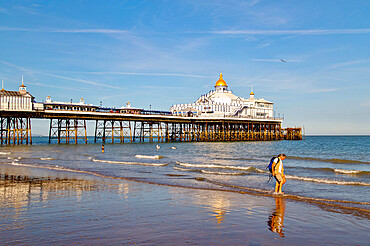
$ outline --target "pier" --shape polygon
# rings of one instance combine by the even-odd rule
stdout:
[[[31,119],[50,119],[49,134],[49,143],[88,143],[87,134],[87,122],[91,121],[95,124],[94,137],[94,142],[109,143],[115,143],[197,141],[259,141],[302,140],[302,128],[281,128],[283,119],[274,117],[273,108],[273,103],[264,99],[256,99],[252,90],[248,99],[236,96],[229,89],[221,73],[214,90],[198,98],[195,103],[173,105],[169,111],[148,110],[131,107],[130,102],[120,108],[110,108],[85,103],[83,98],[78,102],[60,102],[52,101],[49,95],[43,103],[36,102],[34,97],[28,92],[22,78],[22,83],[19,87],[19,91],[8,91],[2,88],[0,92],[0,144],[32,144]]]
[[[282,118],[264,118],[260,119],[236,118],[189,117],[154,114],[130,114],[103,112],[68,111],[50,110],[25,112],[19,111],[0,111],[0,140],[1,144],[32,144],[31,125],[31,119],[50,119],[49,138],[49,143],[87,143],[87,121],[93,121],[95,124],[94,142],[111,143],[159,142],[190,141],[264,141],[289,140],[302,140],[302,134],[301,128],[291,128],[281,129]]]

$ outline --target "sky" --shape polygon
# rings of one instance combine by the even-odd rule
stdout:
[[[273,102],[276,115],[284,116],[283,127],[304,127],[306,135],[325,135],[370,134],[370,1],[316,0],[284,1],[268,0],[210,0],[195,1],[191,0],[146,1],[138,0],[83,1],[79,0],[51,1],[0,1],[0,76],[6,90],[18,90],[23,75],[27,90],[41,103],[48,95],[55,101],[79,101],[82,96],[86,103],[118,108],[130,101],[133,107],[168,111],[173,104],[194,102],[199,96],[212,91],[221,71],[230,89],[238,96],[248,98],[252,85],[256,98],[263,98]],[[33,121],[33,134],[47,135],[48,121]]]

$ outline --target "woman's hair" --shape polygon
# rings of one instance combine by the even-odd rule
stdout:
[[[286,155],[284,154],[279,154],[278,157],[286,157]]]

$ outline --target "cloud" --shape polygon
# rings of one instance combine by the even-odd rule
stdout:
[[[49,32],[60,33],[90,33],[107,34],[126,34],[130,33],[130,32],[126,30],[112,29],[57,29],[55,30],[49,30]]]
[[[87,88],[81,89],[74,87],[64,87],[51,85],[45,84],[38,82],[28,82],[26,83],[31,85],[38,86],[52,88],[61,89],[73,91],[80,91],[85,92],[87,91],[96,92],[96,90],[90,89],[85,89]]]
[[[0,63],[2,63],[6,65],[17,69],[22,71],[34,74],[42,74],[48,76],[62,79],[67,80],[74,81],[86,84],[102,87],[104,87],[114,89],[126,90],[123,88],[117,87],[102,83],[100,83],[88,80],[75,78],[71,77],[63,76],[46,72],[42,72],[34,70],[29,69],[22,67],[16,65],[5,61],[0,60]]]
[[[148,76],[165,76],[184,77],[203,78],[214,78],[214,76],[210,76],[193,74],[188,74],[170,73],[147,73],[129,72],[80,72],[86,74],[105,75],[129,75]]]
[[[19,66],[16,65],[2,60],[0,60],[0,63],[2,63],[10,67],[12,67],[24,72],[32,73],[36,73],[33,70],[29,69]]]
[[[327,70],[339,68],[344,67],[350,66],[354,64],[364,63],[368,61],[364,60],[355,60],[353,61],[344,62],[340,63],[334,64],[330,66],[327,68],[326,68]]]
[[[251,6],[253,6],[259,3],[261,1],[259,0],[253,0],[248,4]]]
[[[29,32],[36,32],[55,33],[87,33],[106,34],[127,34],[131,32],[127,30],[115,29],[42,29],[22,28],[4,27],[0,27],[0,31],[10,31]]]
[[[310,90],[305,91],[308,93],[319,93],[330,92],[334,92],[339,90],[340,89],[328,88],[326,89],[324,88],[320,89],[316,89]]]
[[[214,31],[208,32],[214,34],[237,35],[324,35],[347,34],[370,34],[370,29],[321,29],[323,30],[317,29],[310,29],[306,30],[232,30]]]
[[[183,87],[167,86],[140,86],[141,88],[156,89],[184,89],[187,87]]]
[[[120,95],[111,95],[105,96],[98,98],[101,100],[106,100],[116,98],[123,98],[124,97],[123,94],[118,94]]]
[[[369,108],[370,110],[370,100],[368,100],[363,102],[360,104],[360,105],[366,108]]]
[[[19,6],[15,6],[14,9],[18,11],[22,11],[28,14],[35,15],[39,15],[39,14],[35,9],[31,7]],[[39,7],[37,6],[32,6],[35,7]]]
[[[75,78],[64,76],[53,74],[48,73],[40,72],[40,74],[43,74],[48,76],[62,79],[79,82],[86,84],[102,87],[105,87],[113,89],[117,89],[126,90],[123,88],[117,87],[102,83],[100,83],[88,80]]]
[[[267,47],[271,45],[270,43],[264,43],[257,46],[259,48],[263,48]]]
[[[279,59],[250,59],[250,61],[261,62],[283,62]],[[300,60],[294,60],[284,59],[284,61],[289,62],[300,62]]]

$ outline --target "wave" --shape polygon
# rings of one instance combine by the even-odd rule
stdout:
[[[355,170],[338,169],[337,169],[334,169],[334,172],[343,174],[352,175],[370,175],[370,172],[369,171]]]
[[[191,169],[178,167],[174,166],[173,168],[176,170],[184,171],[189,172],[197,172],[206,174],[223,175],[227,175],[238,176],[245,175],[248,173],[244,172],[218,172],[206,170],[198,169]]]
[[[118,164],[133,165],[137,165],[154,166],[165,166],[169,164],[167,163],[149,163],[133,162],[128,162],[118,161],[102,160],[96,159],[92,159],[93,162],[99,162],[103,163]]]
[[[33,164],[26,164],[13,161],[12,163],[4,163],[8,165],[19,166],[27,167],[38,168],[51,170],[64,171],[73,172],[82,173],[91,174],[92,172],[87,171],[79,170],[63,167],[56,165],[48,165],[48,166]]]
[[[337,159],[330,159],[318,158],[306,157],[288,156],[287,158],[291,159],[300,160],[316,161],[323,162],[327,162],[337,164],[370,164],[370,162],[361,161],[355,160]]]
[[[213,159],[228,160],[246,160],[251,161],[249,160],[254,160],[256,159],[250,158],[236,157],[232,158],[234,157],[214,157]]]
[[[55,160],[55,158],[40,158],[40,160]]]
[[[175,166],[173,168],[176,170],[184,171],[191,172],[201,172],[201,170],[199,169],[191,169],[183,168]]]
[[[370,173],[369,171],[357,170],[340,169],[328,168],[320,168],[302,167],[286,167],[286,169],[300,169],[318,171],[325,172],[329,172],[333,173],[349,175],[354,176],[354,175],[358,176],[363,175],[370,175]]]
[[[345,181],[336,180],[324,179],[307,177],[288,175],[286,175],[286,178],[291,179],[306,181],[311,182],[322,183],[329,184],[342,185],[346,185],[363,186],[370,186],[370,183],[363,182]]]
[[[201,170],[201,172],[207,174],[222,175],[232,175],[234,176],[245,175],[248,173],[242,172],[218,172],[203,170]]]
[[[0,152],[0,155],[6,155],[11,154],[11,152]]]
[[[152,156],[140,155],[135,155],[136,158],[145,159],[159,159],[163,158],[163,156],[157,155]]]
[[[176,162],[178,165],[187,167],[204,168],[211,168],[226,169],[239,170],[250,171],[254,171],[262,173],[268,172],[267,171],[250,166],[245,167],[241,166],[233,166],[214,164],[194,164],[188,163]]]

